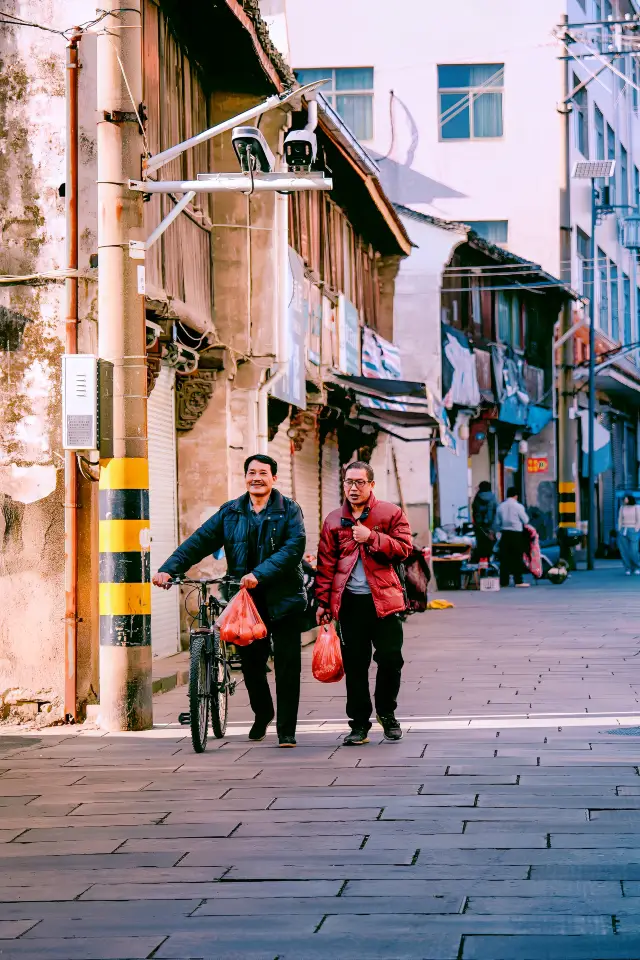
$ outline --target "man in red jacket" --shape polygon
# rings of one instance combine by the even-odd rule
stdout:
[[[352,732],[343,740],[345,746],[367,744],[372,708],[368,675],[372,655],[378,667],[375,688],[375,702],[377,718],[387,740],[400,740],[403,732],[395,717],[403,660],[402,654],[403,632],[399,614],[405,609],[406,601],[403,587],[394,566],[407,557],[412,547],[411,529],[403,511],[394,504],[377,500],[374,495],[374,472],[369,464],[357,461],[347,465],[344,476],[345,501],[342,508],[330,513],[324,523],[319,544],[316,580],[317,623],[327,622],[332,618],[339,621],[342,638],[347,691],[347,712]]]

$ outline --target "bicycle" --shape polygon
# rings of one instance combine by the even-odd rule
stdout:
[[[230,666],[226,645],[221,639],[215,623],[227,603],[214,595],[208,589],[214,584],[239,585],[239,582],[226,577],[193,579],[181,576],[172,579],[170,584],[183,585],[193,585],[198,591],[198,612],[194,618],[189,633],[190,660],[188,694],[189,700],[189,712],[179,714],[179,723],[190,725],[193,748],[197,754],[205,750],[208,737],[209,717],[214,736],[219,739],[224,737],[227,728],[228,710],[228,697],[236,691],[236,681],[230,679]]]

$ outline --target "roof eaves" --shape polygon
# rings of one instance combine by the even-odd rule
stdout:
[[[447,220],[413,210],[398,203],[393,204],[396,211],[403,216],[447,230],[469,234],[470,228],[466,224],[457,221]]]
[[[557,287],[562,288],[569,297],[575,300],[582,299],[581,295],[566,283],[546,271],[539,265],[534,263],[482,238],[473,230],[469,228],[467,242],[472,246],[490,256],[500,263],[522,265],[531,268],[532,274]]]
[[[341,119],[322,96],[318,94],[318,124],[331,139],[361,177],[374,203],[386,223],[403,255],[408,256],[414,246],[393,204],[385,192],[379,179],[379,168]]]
[[[259,0],[225,0],[226,4],[251,35],[256,52],[267,74],[279,91],[294,86],[296,82],[294,74],[284,58],[272,42],[267,25],[260,14]]]

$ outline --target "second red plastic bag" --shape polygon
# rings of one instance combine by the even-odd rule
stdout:
[[[315,679],[325,683],[336,682],[342,679],[344,675],[344,669],[342,657],[340,640],[333,623],[321,627],[318,637],[315,642],[312,660],[312,672]]]
[[[265,638],[267,634],[267,629],[259,614],[254,602],[246,588],[241,588],[228,604],[216,622],[216,626],[220,629],[220,637],[223,642],[232,643],[238,646],[247,646],[255,640]]]

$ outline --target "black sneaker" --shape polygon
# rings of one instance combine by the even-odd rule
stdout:
[[[343,740],[343,746],[354,746],[369,743],[368,731],[364,729],[352,730]]]
[[[249,741],[259,742],[265,739],[268,727],[275,717],[271,716],[268,720],[264,720],[256,718],[250,730],[248,737]]]
[[[396,741],[402,739],[403,733],[400,725],[393,715],[379,716],[378,714],[377,719],[383,728],[385,740]]]
[[[279,736],[279,746],[283,748],[293,748],[297,746],[296,740],[294,736]]]

